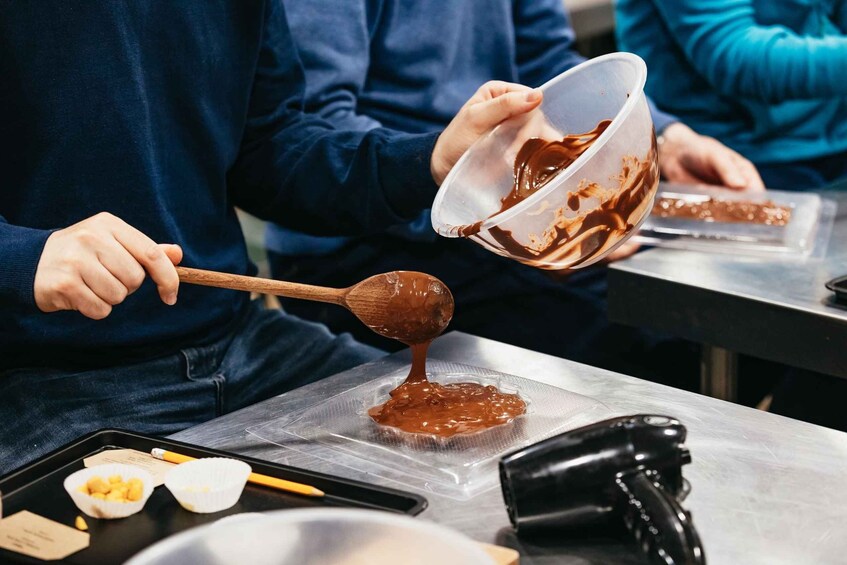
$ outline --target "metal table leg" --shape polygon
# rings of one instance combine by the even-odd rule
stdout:
[[[737,364],[737,354],[728,350],[703,343],[701,353],[701,377],[700,392],[712,397],[733,402],[737,402],[737,383],[738,379]]]

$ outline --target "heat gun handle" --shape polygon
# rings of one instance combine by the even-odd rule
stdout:
[[[690,514],[683,509],[675,497],[662,488],[654,472],[640,471],[620,477],[617,481],[622,496],[621,501],[625,523],[644,552],[656,563],[663,565],[705,565],[706,561],[699,536],[691,520]]]

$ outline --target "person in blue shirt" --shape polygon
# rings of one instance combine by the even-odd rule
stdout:
[[[382,353],[277,310],[264,310],[244,293],[197,286],[180,287],[175,263],[239,274],[253,273],[233,206],[296,228],[334,235],[375,232],[413,217],[430,205],[441,180],[472,141],[502,120],[538,106],[541,92],[499,81],[484,84],[442,132],[414,135],[378,128],[367,131],[341,131],[302,111],[304,79],[280,0],[227,0],[216,2],[136,2],[44,0],[0,3],[0,142],[0,465],[0,474],[81,435],[102,427],[122,427],[163,436],[374,358]]]
[[[617,0],[617,36],[622,47],[643,57],[650,68],[646,90],[662,109],[673,112],[702,133],[714,136],[751,159],[757,165],[768,187],[795,190],[817,188],[847,177],[847,2],[840,0]]]
[[[307,78],[306,107],[340,127],[365,131],[383,126],[410,132],[429,132],[443,126],[479,84],[490,79],[518,81],[535,87],[584,61],[574,48],[574,34],[561,0],[435,0],[324,0],[307,2],[288,0],[286,4],[292,33],[304,63]],[[413,222],[395,226],[384,233],[357,239],[326,239],[275,227],[269,229],[266,241],[275,278],[343,287],[375,273],[401,268],[431,272],[446,282],[457,300],[456,315],[452,328],[619,371],[678,383],[680,373],[697,374],[696,356],[648,333],[608,323],[605,299],[605,269],[597,268],[566,275],[541,272],[484,251],[474,243],[436,238],[426,213]],[[750,162],[711,138],[700,136],[674,118],[654,110],[654,121],[661,140],[660,161],[665,178],[683,182],[702,181],[760,190],[762,182]],[[360,339],[389,349],[393,345],[359,329],[350,314],[321,306],[285,301],[285,308],[297,315],[322,322],[339,331],[352,331]],[[655,356],[658,347],[668,350]]]
[[[802,190],[833,187],[842,190],[847,182],[847,4],[844,0],[617,0],[617,37],[622,47],[643,57],[650,68],[646,89],[661,108],[674,113],[700,131],[719,139],[754,161],[769,189]],[[755,366],[756,362],[747,360],[746,374],[765,380],[775,373],[783,376],[772,395],[771,412],[847,431],[847,419],[840,401],[847,393],[847,386],[841,379],[794,368],[773,367],[769,369]]]

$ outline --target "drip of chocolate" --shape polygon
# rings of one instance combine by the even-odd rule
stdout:
[[[771,201],[757,202],[741,200],[726,200],[709,197],[705,199],[691,199],[671,197],[660,197],[654,204],[652,213],[658,217],[697,220],[707,222],[732,223],[746,223],[777,226],[784,226],[788,224],[791,218],[791,208],[779,205]]]
[[[402,384],[390,392],[390,399],[384,403],[369,409],[368,414],[376,423],[396,428],[409,433],[423,433],[445,437],[476,432],[509,422],[526,412],[526,403],[516,394],[502,393],[492,386],[487,386],[476,383],[460,383],[445,385],[429,381],[426,374],[426,354],[431,341],[411,345],[413,362],[409,374]]]
[[[518,261],[541,268],[550,268],[546,263],[566,263],[573,267],[586,262],[614,246],[629,234],[646,212],[646,207],[658,187],[659,177],[656,142],[654,133],[651,148],[643,160],[630,156],[624,157],[617,187],[605,187],[599,183],[583,180],[575,192],[569,193],[564,206],[556,210],[554,221],[540,236],[532,235],[528,246],[514,239],[511,232],[495,226],[487,230],[494,242]],[[514,169],[515,180],[511,191],[502,201],[502,207],[492,217],[512,207],[533,194],[560,172],[568,167],[594,143],[610,125],[611,120],[603,120],[591,131],[581,134],[568,135],[560,141],[547,141],[536,138],[529,139],[517,154]],[[579,211],[581,199],[593,197],[600,201],[599,205],[583,214],[571,214]],[[484,220],[458,229],[458,233],[464,237],[477,236]]]
[[[398,272],[389,274],[397,277],[394,281],[395,291],[385,304],[386,322],[374,330],[383,335],[398,339],[411,346],[413,359],[409,375],[402,384],[390,393],[390,399],[383,404],[369,409],[368,414],[378,424],[394,427],[407,432],[432,434],[444,437],[473,432],[506,423],[525,412],[526,404],[518,395],[501,393],[494,387],[471,383],[444,385],[428,381],[426,373],[426,354],[432,339],[442,332],[452,316],[452,298],[448,312],[440,306],[449,291],[441,282],[421,273]],[[422,318],[435,312],[434,319]]]

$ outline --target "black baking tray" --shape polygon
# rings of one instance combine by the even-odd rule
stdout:
[[[141,512],[124,519],[100,520],[84,516],[91,536],[89,547],[69,557],[63,562],[78,565],[97,565],[122,563],[141,550],[166,537],[192,527],[212,522],[231,514],[308,507],[349,507],[375,509],[416,516],[426,508],[427,500],[419,495],[278,464],[167,439],[116,429],[104,429],[85,436],[27,465],[0,478],[4,517],[25,510],[73,527],[75,517],[81,514],[63,487],[63,481],[70,474],[84,467],[82,460],[103,450],[125,448],[148,453],[156,446],[194,457],[228,457],[241,460],[251,465],[254,472],[315,486],[327,494],[321,498],[305,497],[248,483],[238,503],[228,510],[209,514],[197,514],[184,510],[164,486],[156,488]],[[0,563],[43,563],[43,561],[0,549]]]
[[[830,290],[835,293],[835,300],[840,304],[847,305],[847,275],[830,280],[826,283],[826,287]]]

